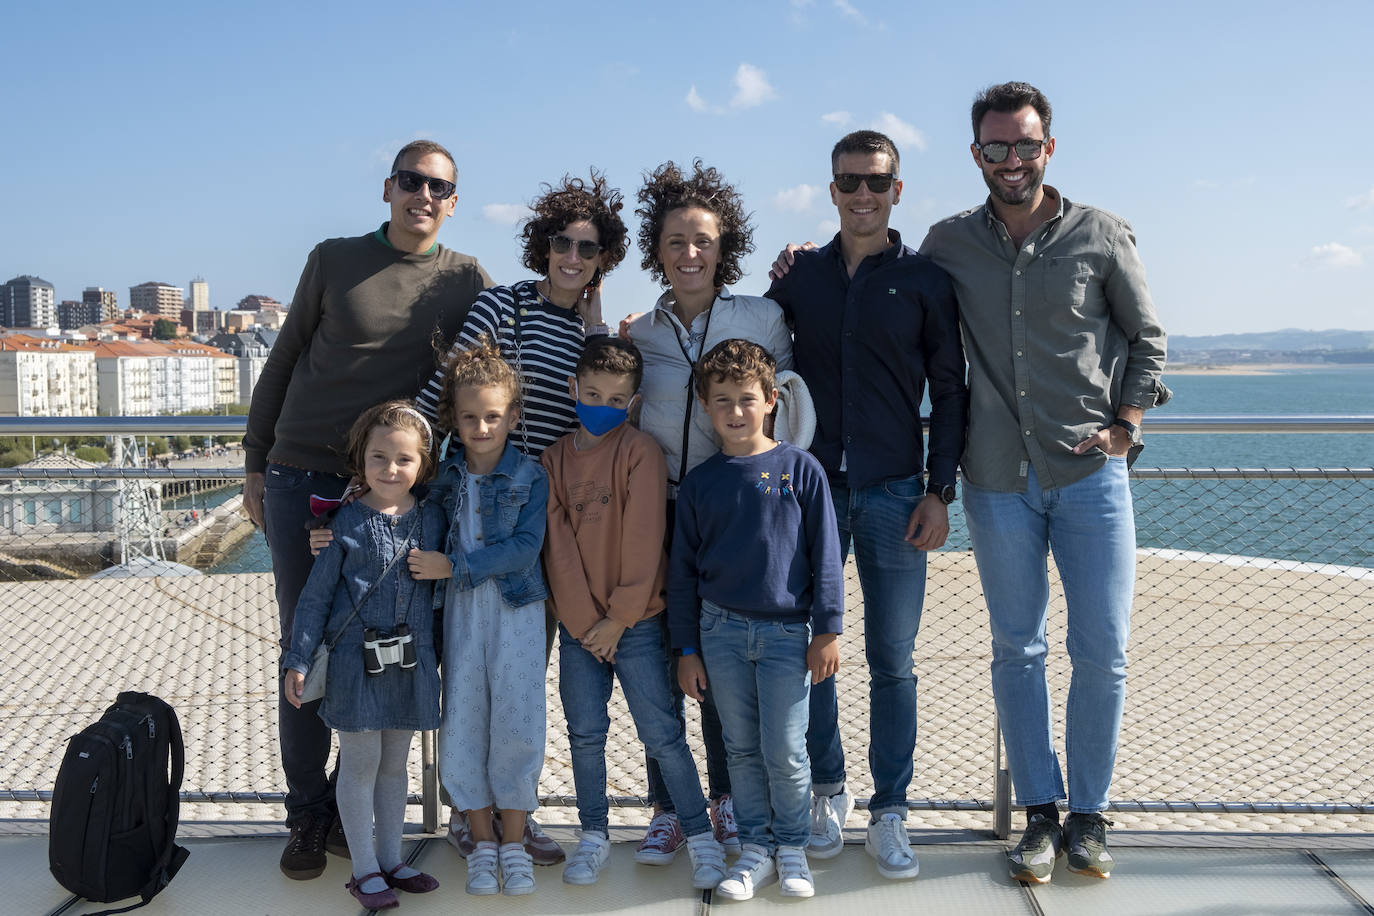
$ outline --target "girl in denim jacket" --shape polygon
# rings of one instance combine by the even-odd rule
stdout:
[[[519,415],[519,381],[498,350],[485,339],[473,348],[456,354],[448,364],[439,411],[439,424],[455,431],[463,446],[443,463],[430,492],[439,498],[451,521],[444,551],[412,551],[409,567],[417,579],[449,579],[445,600],[443,713],[439,741],[441,779],[455,807],[466,813],[477,846],[467,859],[467,893],[524,895],[534,891],[532,860],[521,842],[527,814],[537,807],[537,785],[544,758],[545,720],[545,587],[539,559],[544,537],[548,487],[545,471],[506,440]],[[493,807],[501,812],[501,832],[513,841],[500,844],[492,825]]]
[[[433,474],[432,435],[428,421],[407,401],[390,401],[363,412],[349,434],[348,460],[353,473],[369,485],[364,495],[341,508],[333,521],[334,538],[318,556],[296,606],[290,646],[283,658],[285,699],[299,709],[303,682],[321,642],[333,642],[319,716],[339,734],[340,754],[336,802],[351,855],[353,875],[347,889],[368,909],[396,907],[395,888],[418,894],[436,889],[437,880],[404,864],[401,843],[408,790],[407,759],[413,731],[434,729],[439,723],[439,686],[434,635],[436,601],[433,582],[414,580],[403,561],[412,549],[440,546],[448,524],[438,501],[419,499],[413,489]],[[372,637],[396,644],[383,653]]]

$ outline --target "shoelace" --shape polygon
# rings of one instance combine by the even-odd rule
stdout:
[[[733,804],[732,797],[726,796],[717,804],[717,816],[724,835],[728,837],[733,834],[737,835],[738,831],[736,822],[733,813]]]
[[[647,833],[642,845],[646,846],[655,845],[663,846],[670,842],[675,831],[673,822],[669,816],[665,814],[652,819]]]
[[[828,834],[833,809],[830,797],[821,797],[815,806],[812,815],[812,833],[821,833]]]
[[[804,852],[800,849],[787,848],[779,850],[777,854],[777,864],[781,879],[787,879],[809,877],[809,871]]]
[[[323,848],[325,837],[329,829],[328,825],[319,820],[315,820],[301,830],[292,838],[291,846],[294,851],[301,851],[318,852]]]
[[[906,855],[909,842],[906,832],[905,824],[897,816],[883,816],[879,822],[879,845],[882,856],[889,859],[894,857]]]

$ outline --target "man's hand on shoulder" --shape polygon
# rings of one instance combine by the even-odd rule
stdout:
[[[945,544],[949,532],[948,509],[936,493],[928,493],[921,501],[910,517],[904,539],[916,549],[926,551],[937,550]]]
[[[815,242],[808,241],[799,246],[794,243],[788,243],[785,248],[781,251],[769,271],[769,277],[774,280],[781,279],[788,274],[795,260],[795,252],[802,250],[809,251],[818,247]]]

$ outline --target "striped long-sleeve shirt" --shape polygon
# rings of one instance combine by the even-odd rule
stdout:
[[[470,348],[484,334],[495,341],[522,381],[524,403],[519,424],[512,434],[512,442],[523,452],[537,459],[556,439],[577,427],[575,409],[568,392],[568,377],[575,374],[575,367],[584,345],[584,324],[575,309],[564,309],[538,294],[535,281],[523,281],[513,285],[489,287],[477,297],[444,364],[459,350]],[[432,420],[436,420],[444,372],[441,366],[416,399],[418,408]]]

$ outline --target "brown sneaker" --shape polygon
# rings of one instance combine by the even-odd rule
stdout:
[[[565,861],[567,855],[558,843],[542,831],[537,823],[530,815],[526,817],[523,839],[523,845],[535,865],[546,866],[556,865]]]
[[[294,880],[307,880],[315,878],[322,874],[326,866],[325,835],[328,831],[329,822],[322,818],[307,815],[290,828],[290,837],[280,859],[280,869],[285,876]]]
[[[325,840],[325,848],[328,853],[347,859],[351,859],[347,840],[340,818],[335,814]]]

